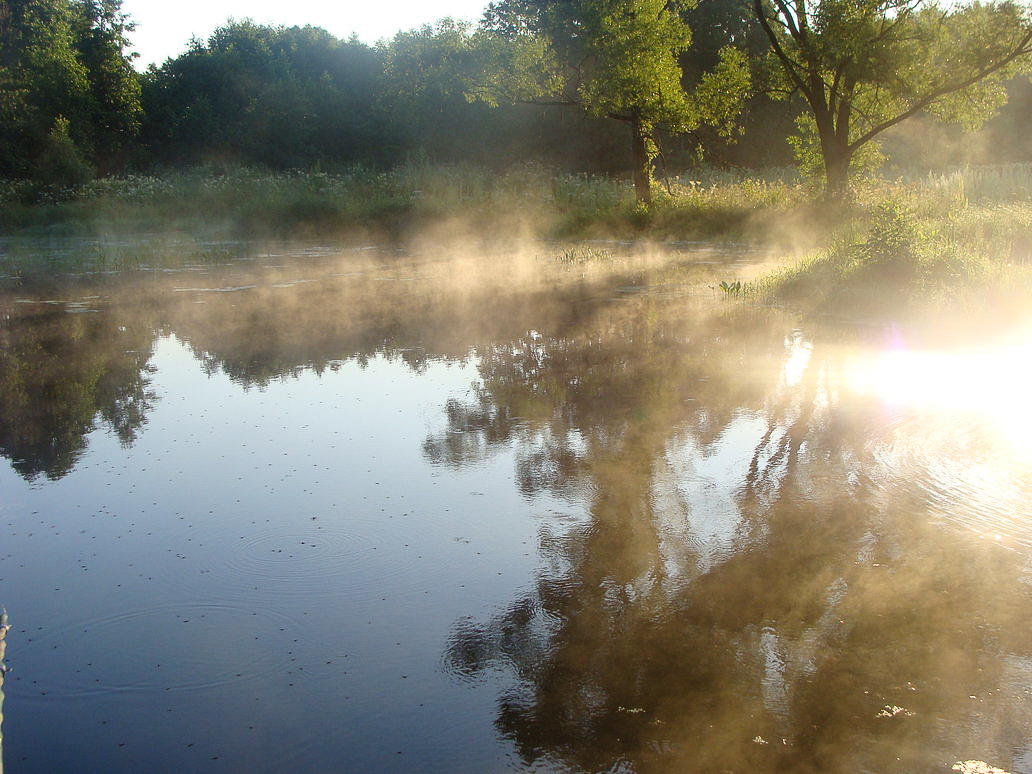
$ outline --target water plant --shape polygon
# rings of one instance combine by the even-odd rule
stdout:
[[[593,262],[609,262],[613,260],[614,256],[611,250],[584,245],[585,246],[575,246],[564,248],[556,257],[557,262],[564,264],[581,264]]]
[[[736,280],[730,283],[725,280],[720,282],[719,287],[724,294],[725,297],[738,297],[742,292],[743,286],[741,280]]]

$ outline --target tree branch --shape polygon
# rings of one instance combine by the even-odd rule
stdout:
[[[911,107],[892,118],[888,119],[873,127],[848,145],[850,152],[855,150],[882,132],[919,112],[941,98],[973,85],[989,75],[1002,69],[1019,57],[1032,53],[1032,29],[1024,34],[1024,36],[1005,56],[996,62],[982,68],[972,75],[959,81],[939,87],[913,103]]]
[[[756,17],[769,40],[776,56],[782,63],[790,79],[810,102],[812,93],[797,70],[800,66],[787,55],[771,25],[763,8],[763,0],[753,0],[753,6]]]

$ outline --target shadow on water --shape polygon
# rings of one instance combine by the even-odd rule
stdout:
[[[156,339],[174,335],[211,374],[224,374],[246,391],[383,357],[417,374],[438,361],[471,363],[478,374],[473,389],[442,404],[445,429],[426,435],[421,458],[432,469],[475,473],[491,456],[512,453],[514,485],[531,508],[539,496],[584,505],[582,517],[538,512],[538,571],[526,586],[494,614],[452,621],[443,657],[451,680],[466,686],[504,676],[496,700],[495,730],[516,755],[515,767],[567,771],[947,771],[953,762],[981,757],[1017,771],[1032,771],[1032,646],[1026,632],[1032,613],[1032,525],[1027,507],[1031,468],[977,420],[955,433],[953,415],[927,414],[857,386],[851,375],[859,358],[882,349],[881,333],[810,325],[777,311],[726,302],[705,288],[708,280],[654,270],[647,262],[616,267],[544,267],[532,260],[423,261],[356,253],[339,262],[271,258],[247,265],[147,273],[37,290],[5,290],[0,328],[0,451],[24,479],[60,479],[75,467],[94,428],[105,427],[124,445],[133,444],[159,399],[150,384]],[[956,471],[969,460],[1006,473],[981,488]]]

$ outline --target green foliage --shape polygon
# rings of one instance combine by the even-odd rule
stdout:
[[[650,181],[653,162],[657,155],[656,130],[661,127],[674,134],[691,131],[706,121],[719,125],[728,134],[749,87],[748,73],[743,56],[729,52],[720,58],[718,67],[706,75],[695,94],[686,93],[680,57],[691,45],[691,32],[683,17],[689,4],[664,0],[569,0],[502,0],[489,6],[483,28],[494,38],[497,51],[518,51],[507,59],[510,67],[492,90],[516,97],[582,106],[590,115],[616,119],[630,124],[636,195],[647,204],[651,201]]]
[[[722,280],[718,286],[723,293],[725,297],[740,297],[743,287],[741,280],[737,280],[730,282]]]
[[[880,201],[855,213],[852,229],[816,254],[776,272],[751,286],[752,292],[781,302],[840,315],[894,317],[976,310],[991,311],[994,305],[1016,307],[1028,304],[1029,263],[1032,253],[1027,234],[1032,223],[1032,207],[1012,204],[980,208],[964,207],[944,218],[934,202],[940,191],[925,184],[901,188],[893,198]]]
[[[124,157],[131,140],[139,133],[142,110],[140,80],[132,64],[127,35],[133,28],[120,11],[121,0],[78,0],[75,5],[74,32],[76,52],[87,76],[90,97],[88,119],[90,128],[90,146],[95,163],[106,173],[124,168]]]
[[[921,250],[927,241],[911,210],[890,200],[878,206],[873,214],[873,220],[866,234],[849,248],[850,259],[845,272],[858,271],[876,273],[880,281],[895,283],[905,281],[915,272],[921,259]]]
[[[584,53],[590,58],[592,68],[588,76],[576,84],[577,93],[588,111],[597,116],[621,115],[637,112],[648,125],[663,124],[674,129],[690,128],[698,124],[697,112],[681,86],[681,70],[677,58],[691,43],[691,32],[678,13],[676,6],[661,0],[610,0],[575,4],[574,13],[564,18],[556,10],[553,17],[559,19],[561,34],[570,34],[575,26],[584,38]]]
[[[96,171],[84,158],[81,150],[71,138],[69,130],[69,121],[62,116],[58,116],[40,155],[35,172],[36,179],[42,183],[55,186],[66,187],[81,185],[94,177]]]
[[[1009,2],[941,7],[928,0],[833,0],[773,2],[754,0],[754,8],[783,72],[782,92],[802,95],[808,114],[795,148],[810,166],[818,149],[829,193],[837,198],[844,195],[849,172],[860,151],[885,130],[922,111],[973,127],[986,119],[1004,98],[1002,83],[1032,54],[1032,22],[1024,8]]]
[[[812,114],[804,113],[796,117],[797,134],[789,136],[787,140],[793,150],[794,155],[804,176],[827,186],[827,165],[816,123]],[[873,140],[861,146],[851,155],[848,172],[851,180],[856,181],[868,176],[882,165],[886,158],[878,143]]]
[[[329,167],[384,159],[392,150],[392,134],[377,105],[383,70],[383,54],[355,40],[343,42],[322,29],[311,27],[272,27],[245,21],[230,23],[216,30],[205,44],[196,40],[186,53],[149,72],[144,79],[143,100],[147,112],[141,137],[151,158],[166,164],[197,163],[262,164],[278,170],[320,164]]]
[[[746,53],[731,46],[724,46],[718,53],[718,62],[711,71],[703,73],[694,95],[702,121],[712,126],[721,137],[728,138],[741,133],[739,118],[743,108],[743,101],[751,88],[751,76]]]
[[[11,177],[34,177],[45,153],[52,164],[57,150],[51,132],[59,115],[68,120],[67,141],[75,145],[85,160],[113,170],[120,162],[120,153],[138,128],[140,106],[138,81],[125,50],[128,43],[125,34],[131,28],[119,10],[121,0],[27,0],[0,5],[0,142],[0,175]]]

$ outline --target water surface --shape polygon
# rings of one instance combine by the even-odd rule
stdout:
[[[610,245],[603,261],[555,263],[547,246],[522,255],[424,256],[287,244],[227,265],[5,280],[0,300],[0,602],[10,613],[2,760],[16,772],[260,771],[949,771],[957,761],[982,760],[1010,772],[1032,772],[1032,452],[1025,337],[1016,332],[974,347],[918,347],[896,328],[813,320],[724,298],[710,286],[755,259],[746,253],[680,246],[661,258]]]

